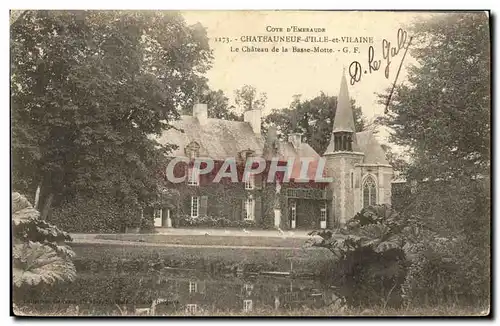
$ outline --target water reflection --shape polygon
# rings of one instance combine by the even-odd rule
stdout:
[[[151,315],[206,314],[242,313],[257,314],[261,313],[272,314],[277,311],[291,310],[303,308],[318,308],[333,304],[338,304],[338,298],[331,289],[316,280],[286,276],[267,276],[257,273],[208,273],[195,270],[175,269],[166,268],[152,273],[126,271],[103,272],[93,273],[88,271],[79,273],[75,282],[61,284],[57,286],[27,287],[26,292],[16,291],[17,299],[26,305],[52,313],[86,315]]]
[[[168,314],[176,312],[194,313],[207,312],[218,312],[229,311],[250,313],[261,310],[268,310],[293,309],[305,307],[316,308],[331,304],[337,298],[331,290],[314,280],[264,276],[234,276],[230,275],[222,276],[215,276],[194,271],[170,271],[154,277],[154,284],[149,284],[158,296],[157,302],[152,302],[150,307],[144,302],[142,309],[151,309],[150,314]]]

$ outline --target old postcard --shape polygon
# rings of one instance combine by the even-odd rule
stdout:
[[[10,11],[12,196],[12,314],[16,316],[451,316],[486,316],[490,314],[490,210],[491,66],[489,12],[317,11],[196,11],[14,10]]]

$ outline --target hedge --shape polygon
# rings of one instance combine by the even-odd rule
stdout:
[[[137,208],[129,207],[108,198],[92,198],[80,196],[72,200],[63,203],[58,207],[54,207],[48,221],[69,232],[98,233],[113,233],[124,232],[126,227],[141,227],[140,212]]]

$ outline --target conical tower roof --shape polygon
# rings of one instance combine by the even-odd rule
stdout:
[[[351,107],[350,99],[348,91],[347,81],[345,75],[345,67],[342,76],[339,94],[337,100],[337,104],[336,113],[334,118],[333,133],[338,132],[355,132],[354,118],[353,111]]]

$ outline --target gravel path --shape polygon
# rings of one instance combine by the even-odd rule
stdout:
[[[251,237],[282,237],[284,236],[288,238],[301,238],[305,239],[309,238],[308,233],[311,231],[305,230],[296,230],[290,231],[286,230],[281,233],[276,230],[256,230],[234,229],[217,229],[195,228],[191,229],[173,228],[158,228],[155,234],[188,235],[204,235],[207,233],[214,236]],[[93,239],[99,234],[70,234],[76,239]]]

